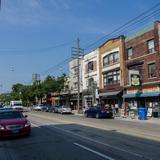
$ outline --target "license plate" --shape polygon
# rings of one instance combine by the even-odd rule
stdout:
[[[19,132],[18,128],[17,130],[12,130],[12,133],[15,134],[19,133]]]

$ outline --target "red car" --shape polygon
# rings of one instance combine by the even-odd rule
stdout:
[[[28,116],[24,116],[22,112],[21,111],[13,110],[4,110],[0,111],[0,138],[10,137],[14,136],[18,136],[29,135],[31,130],[31,126],[30,122],[25,118]]]

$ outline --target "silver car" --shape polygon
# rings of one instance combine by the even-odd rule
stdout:
[[[70,113],[71,115],[72,111],[71,108],[68,106],[63,105],[58,108],[58,113],[64,114],[65,113]]]
[[[41,105],[34,105],[32,108],[33,111],[42,111],[44,107],[44,106],[40,104]]]

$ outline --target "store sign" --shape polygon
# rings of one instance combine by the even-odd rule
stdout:
[[[140,84],[140,76],[135,74],[131,75],[131,85],[134,86],[139,86]]]

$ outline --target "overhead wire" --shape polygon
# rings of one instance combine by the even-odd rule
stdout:
[[[128,30],[126,29],[130,29],[130,27],[135,27],[133,26],[138,25],[145,22],[145,21],[149,19],[147,18],[152,18],[154,16],[159,14],[160,13],[160,9],[154,10],[155,9],[159,7],[160,5],[160,3],[157,3],[157,4],[150,8],[134,18],[117,28],[115,29],[111,32],[98,39],[97,41],[93,42],[92,43],[85,46],[85,50],[93,46],[102,40],[103,40],[110,36],[115,36],[121,33],[124,33]],[[66,63],[68,63],[71,59],[71,57],[70,57],[66,59],[57,64],[50,68],[42,72],[41,75],[45,75],[52,72],[54,70],[55,70]],[[132,31],[136,29],[137,28],[133,28]]]
[[[157,4],[145,11],[139,15],[130,20],[124,24],[115,29],[109,33],[103,36],[94,42],[91,43],[84,47],[85,49],[85,50],[89,48],[94,45],[110,36],[111,36],[117,32],[119,32],[129,25],[131,26],[133,22],[133,24],[134,24],[136,20],[137,20],[142,17],[145,18],[143,16],[149,13],[153,10],[160,6],[160,3],[157,3]]]
[[[14,56],[16,51],[18,54],[22,54],[21,55],[26,53],[27,51],[27,55],[29,53],[36,53],[45,52],[46,54],[46,51],[51,51],[57,48],[61,47],[66,46],[74,42],[75,41],[71,41],[71,42],[64,43],[53,46],[41,48],[29,49],[0,49],[0,54],[4,53],[5,55],[8,51],[8,53],[12,53],[13,54],[14,52]]]

